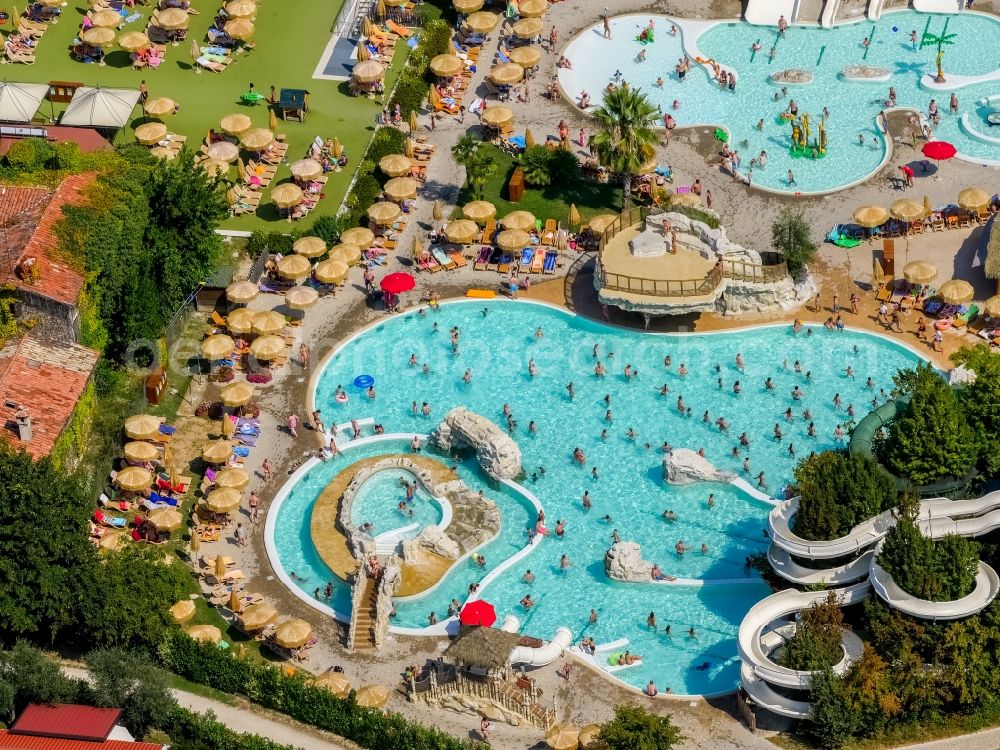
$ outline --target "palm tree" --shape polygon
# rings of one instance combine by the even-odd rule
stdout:
[[[623,202],[627,208],[631,200],[631,177],[654,156],[658,137],[652,126],[657,119],[659,112],[640,91],[631,88],[620,87],[604,95],[603,104],[593,112],[598,131],[590,137],[589,143],[595,156],[602,165],[621,175],[623,183]]]

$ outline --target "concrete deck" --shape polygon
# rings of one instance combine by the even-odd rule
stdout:
[[[714,262],[705,258],[699,253],[681,246],[675,254],[668,253],[657,257],[634,257],[630,251],[629,242],[640,234],[639,224],[620,232],[607,242],[602,257],[605,270],[609,273],[636,278],[642,278],[660,281],[683,281],[706,278],[713,269]]]

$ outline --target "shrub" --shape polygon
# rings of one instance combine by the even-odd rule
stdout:
[[[256,258],[260,252],[266,249],[271,253],[280,253],[284,255],[292,252],[292,246],[297,236],[276,232],[269,232],[258,229],[252,233],[246,244],[246,251],[251,258]]]
[[[896,499],[895,481],[873,458],[828,451],[811,455],[799,462],[795,470],[797,489],[801,499],[799,509],[794,518],[794,531],[801,537],[811,540],[831,540],[845,535],[856,525],[894,506]]]
[[[550,171],[552,184],[562,184],[577,179],[580,165],[578,160],[575,154],[562,148],[557,149],[550,149],[548,166]]]
[[[976,463],[979,453],[974,429],[962,408],[955,391],[929,365],[919,365],[915,370],[903,370],[893,380],[910,393],[910,399],[902,414],[897,416],[890,426],[888,439],[878,446],[880,456],[891,470],[918,485],[928,484],[943,478],[964,477]]]
[[[312,227],[307,234],[320,237],[329,248],[339,243],[340,237],[345,228],[343,219],[338,216],[322,216],[317,218]]]
[[[271,382],[273,375],[269,369],[261,369],[263,370],[248,373],[246,378],[248,383],[259,384],[265,384]]]
[[[976,381],[959,392],[960,401],[976,433],[976,441],[980,448],[979,469],[990,477],[1000,473],[1000,357],[993,353],[988,345],[982,344],[973,347],[962,347],[951,359],[976,372]]]
[[[620,704],[615,707],[613,719],[602,726],[598,738],[611,750],[669,750],[676,744],[685,739],[678,728],[674,726],[669,716],[661,716],[653,713],[642,707],[631,704]]]
[[[399,129],[392,127],[382,127],[374,135],[365,158],[372,166],[372,170],[384,156],[392,154],[402,153],[405,147],[406,136]]]
[[[550,185],[553,179],[551,168],[552,160],[550,156],[553,151],[541,145],[535,145],[527,148],[521,157],[520,164],[523,171],[526,185],[536,187],[544,187]]]
[[[284,713],[293,718],[339,735],[364,747],[385,750],[471,750],[483,747],[478,743],[458,739],[439,730],[406,719],[398,714],[365,709],[356,705],[353,694],[343,699],[324,689],[310,686],[307,675],[299,672],[286,676],[279,668],[260,661],[236,658],[230,651],[222,651],[213,645],[195,642],[179,631],[175,631],[160,644],[159,658],[166,668],[190,680],[227,692],[242,695],[266,708]]]
[[[693,206],[679,205],[670,205],[666,207],[667,211],[679,213],[693,219],[701,222],[713,229],[720,227],[720,221],[718,217],[708,212]]]
[[[835,592],[830,592],[825,602],[818,603],[802,611],[800,621],[793,636],[784,647],[780,661],[782,665],[795,670],[817,671],[831,667],[839,662],[843,656],[842,645],[843,616]]]
[[[55,154],[53,147],[43,138],[27,138],[14,141],[6,155],[7,163],[16,170],[27,172],[33,172],[43,169]]]

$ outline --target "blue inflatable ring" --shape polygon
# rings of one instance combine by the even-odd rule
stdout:
[[[358,388],[362,388],[366,389],[372,386],[375,382],[373,376],[366,374],[357,376],[354,381],[354,385]]]

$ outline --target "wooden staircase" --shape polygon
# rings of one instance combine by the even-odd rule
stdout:
[[[374,579],[366,578],[365,588],[356,618],[354,641],[352,647],[356,650],[368,651],[375,649],[374,636],[375,608],[377,592],[377,585]]]

